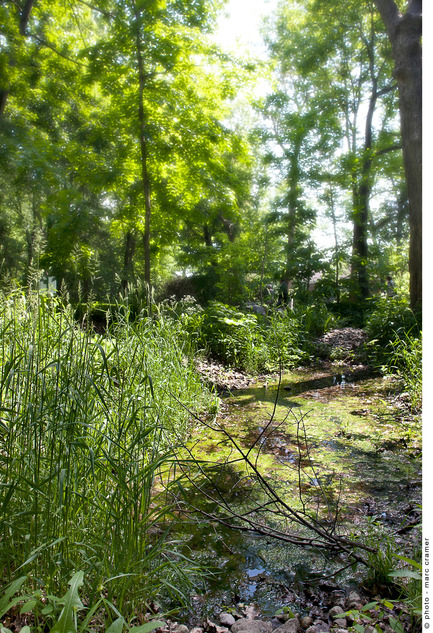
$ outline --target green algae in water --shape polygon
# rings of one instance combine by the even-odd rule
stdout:
[[[406,500],[411,480],[419,478],[419,461],[413,458],[419,446],[419,427],[415,422],[411,438],[401,442],[402,435],[407,432],[407,423],[402,420],[401,412],[386,400],[392,389],[381,379],[360,371],[353,374],[324,375],[299,372],[286,376],[279,388],[276,384],[241,390],[226,400],[227,409],[221,422],[245,453],[254,444],[260,470],[280,494],[294,506],[301,507],[304,503],[316,505],[323,521],[338,510],[350,530],[359,531],[359,516],[365,512],[365,504],[372,497],[377,504]],[[270,615],[278,608],[294,599],[288,588],[309,579],[331,573],[341,567],[341,561],[321,552],[307,551],[274,541],[238,533],[202,520],[199,532],[193,527],[188,538],[188,546],[201,563],[215,568],[216,573],[209,585],[207,606],[233,601],[234,594],[241,600],[258,602],[263,611]],[[226,436],[222,438],[220,433],[201,429],[198,450],[199,457],[221,463],[233,456],[233,447]],[[232,494],[236,487],[230,481],[224,490],[232,505],[242,508],[255,497],[244,480],[244,488],[238,484],[238,495]],[[263,434],[275,407],[275,416],[271,432]],[[351,571],[346,573],[346,581],[355,580]],[[406,450],[408,441],[411,445],[412,454]]]

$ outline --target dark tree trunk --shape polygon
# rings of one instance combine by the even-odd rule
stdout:
[[[225,218],[220,214],[220,219],[226,233],[230,242],[233,243],[235,240],[237,229],[237,225],[236,227],[235,223],[231,222]]]
[[[340,253],[338,237],[337,228],[337,220],[335,212],[334,194],[331,188],[329,195],[329,202],[334,235],[335,255],[335,273],[336,295],[337,304],[341,303],[340,302],[340,289],[339,285],[340,281]]]
[[[20,15],[20,19],[19,28],[21,36],[26,36],[26,31],[31,12],[36,0],[26,0],[26,1]]]
[[[148,154],[147,127],[147,119],[144,106],[144,95],[146,80],[146,75],[144,67],[143,53],[140,32],[140,15],[138,10],[136,10],[136,26],[137,30],[136,39],[137,60],[138,66],[139,92],[138,112],[141,156],[142,184],[145,206],[145,226],[143,236],[144,258],[144,279],[150,289],[151,283],[150,233],[151,221],[151,186],[148,168]]]
[[[21,36],[25,37],[27,33],[27,27],[31,12],[36,0],[26,0],[23,8],[20,14],[19,21],[19,31]],[[0,92],[0,118],[3,117],[6,106],[7,99],[9,94],[9,87],[4,87]],[[9,61],[10,66],[15,66],[16,62],[12,54],[11,53]]]
[[[292,289],[295,274],[293,268],[293,254],[295,246],[296,232],[296,228],[299,221],[297,212],[300,205],[299,195],[300,183],[300,168],[299,163],[302,143],[306,135],[302,135],[295,140],[292,153],[287,155],[290,161],[290,165],[288,179],[288,202],[287,225],[287,245],[286,268],[286,272],[284,276],[284,282],[286,283],[288,292]]]
[[[353,256],[352,271],[357,278],[360,295],[364,299],[369,296],[369,284],[367,268],[368,254],[368,248],[367,239],[368,235],[369,205],[372,185],[371,184],[372,150],[372,122],[377,100],[377,94],[375,82],[374,81],[372,94],[370,98],[366,122],[363,155],[360,182],[354,189],[353,240]]]
[[[410,0],[405,14],[401,15],[394,0],[373,0],[384,22],[392,47],[394,62],[394,75],[398,85],[404,166],[409,200],[410,247],[409,254],[410,290],[411,308],[416,309],[421,307],[422,299],[422,55],[421,46],[422,24],[422,0]]]
[[[205,243],[207,247],[212,248],[213,246],[211,233],[208,225],[207,223],[203,225],[203,238]]]
[[[136,241],[134,233],[132,231],[128,231],[126,235],[125,241],[124,262],[123,271],[120,288],[121,288],[121,291],[125,291],[128,287],[128,283],[133,280],[133,261],[136,245]]]

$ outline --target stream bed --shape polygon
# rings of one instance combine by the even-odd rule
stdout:
[[[196,426],[189,449],[197,459],[202,460],[204,477],[199,484],[207,496],[202,507],[211,517],[213,510],[211,497],[221,493],[230,507],[243,509],[258,498],[250,491],[251,473],[248,469],[235,476],[237,449],[254,456],[254,462],[279,495],[299,508],[306,508],[325,523],[336,519],[344,524],[346,533],[375,540],[378,534],[398,531],[404,523],[416,518],[421,497],[420,421],[407,411],[403,397],[396,395],[394,381],[370,373],[365,367],[331,367],[315,371],[301,370],[283,375],[281,382],[262,378],[250,387],[233,391],[224,397],[215,424]],[[264,615],[272,615],[287,604],[294,610],[301,592],[309,582],[325,583],[342,564],[340,557],[314,549],[303,549],[268,537],[230,529],[230,522],[221,523],[201,517],[183,522],[179,535],[186,542],[182,552],[209,569],[210,575],[194,597],[194,610],[200,618],[212,614],[214,608],[234,608],[240,603],[256,603]],[[336,578],[335,592],[359,583],[363,572],[350,568]],[[217,463],[224,473],[212,489],[218,469]]]

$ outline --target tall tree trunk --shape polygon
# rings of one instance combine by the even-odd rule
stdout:
[[[289,175],[287,229],[287,245],[286,272],[283,277],[287,286],[287,290],[290,291],[293,285],[294,279],[293,280],[294,273],[292,259],[295,242],[295,237],[296,227],[298,222],[297,213],[300,204],[299,197],[300,170],[299,163],[301,148],[305,135],[301,135],[295,140],[292,154],[286,153],[290,161]]]
[[[368,246],[367,242],[369,214],[369,205],[372,185],[371,184],[371,172],[373,151],[372,122],[378,96],[377,91],[377,81],[373,76],[373,83],[366,120],[363,154],[361,168],[361,174],[359,184],[354,186],[353,241],[353,254],[352,271],[357,278],[360,295],[364,299],[369,296],[369,284],[367,268],[368,254]]]
[[[138,69],[139,89],[138,112],[140,142],[141,160],[142,183],[145,205],[145,225],[143,237],[144,255],[144,279],[150,290],[151,282],[150,234],[151,220],[151,186],[148,168],[148,155],[147,128],[147,119],[144,106],[144,95],[146,80],[140,31],[141,23],[141,14],[137,8],[135,14],[137,31],[136,36],[136,46]]]
[[[211,232],[208,224],[206,222],[203,226],[203,238],[206,246],[210,248],[214,247],[213,246]]]
[[[409,200],[410,245],[409,254],[410,292],[411,308],[421,308],[422,298],[422,53],[421,46],[422,24],[422,0],[410,0],[405,14],[401,15],[394,0],[373,0],[385,25],[392,47],[394,62],[394,74],[399,88],[399,103],[404,166]]]
[[[19,29],[22,36],[26,35],[27,26],[30,16],[31,12],[36,0],[26,0],[26,1],[20,15]]]
[[[122,292],[126,291],[129,282],[133,280],[133,260],[136,244],[135,234],[131,230],[126,233],[125,242],[124,263],[120,288]]]
[[[263,289],[264,281],[265,267],[267,259],[268,245],[268,232],[266,228],[265,226],[265,228],[264,251],[261,263],[261,267],[260,290],[260,303],[263,304]],[[269,298],[271,297],[266,297]]]
[[[329,200],[334,237],[335,253],[335,274],[336,294],[337,304],[341,303],[340,302],[340,289],[339,285],[340,281],[340,253],[338,237],[337,228],[337,220],[335,212],[335,206],[333,190],[330,188],[329,196]]]
[[[31,12],[36,0],[26,0],[20,14],[19,19],[19,31],[21,36],[25,37],[26,35],[27,27]],[[6,106],[8,96],[10,91],[8,86],[4,86],[0,91],[0,118],[3,117]],[[16,66],[16,61],[11,53],[9,61],[10,66]]]

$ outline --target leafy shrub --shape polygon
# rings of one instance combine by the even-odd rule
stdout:
[[[365,304],[360,301],[354,302],[344,299],[342,301],[328,304],[329,311],[339,319],[339,326],[344,327],[349,326],[358,328],[359,327],[364,327],[365,323]]]
[[[410,394],[412,407],[416,409],[421,406],[422,392],[422,336],[419,317],[412,312],[404,298],[399,296],[391,298],[381,298],[376,302],[374,310],[370,313],[367,325],[368,338],[367,349],[369,360],[384,372],[397,373],[402,379]]]
[[[173,303],[172,311],[181,326],[188,334],[196,349],[202,350],[210,357],[228,366],[251,372],[276,370],[281,363],[284,367],[293,367],[305,356],[299,348],[300,329],[298,321],[287,311],[269,313],[267,317],[244,312],[223,304],[215,302],[205,309],[201,308],[193,301]]]
[[[317,302],[306,307],[302,306],[295,311],[295,316],[299,322],[301,331],[309,337],[314,336],[319,336],[332,329],[338,327],[339,323],[339,317],[332,314],[324,303]]]
[[[195,352],[200,349],[202,342],[201,331],[204,314],[204,310],[192,295],[187,295],[178,301],[174,295],[160,304],[160,312],[176,323],[179,329],[178,335],[190,343]]]
[[[410,394],[411,400],[411,405],[413,409],[420,409],[422,401],[422,335],[418,338],[413,338],[407,333],[403,339],[397,337],[389,345],[391,352],[388,363],[387,368],[397,373],[403,381]]]
[[[393,352],[396,340],[406,340],[407,336],[414,338],[419,338],[421,330],[419,319],[410,308],[406,299],[399,296],[398,297],[388,298],[382,297],[376,300],[369,314],[366,325],[368,337],[368,345],[370,361],[377,366],[387,365]]]
[[[287,310],[283,312],[276,312],[272,313],[269,319],[264,333],[266,357],[262,359],[261,369],[273,371],[281,366],[284,368],[291,368],[298,365],[308,358],[308,354],[301,349],[302,335],[301,337],[302,327],[298,320]]]
[[[257,316],[252,314],[246,314],[226,305],[214,302],[205,310],[201,324],[200,337],[200,342],[212,358],[230,366],[252,371],[260,367],[260,359],[263,355],[264,339],[259,325]]]

